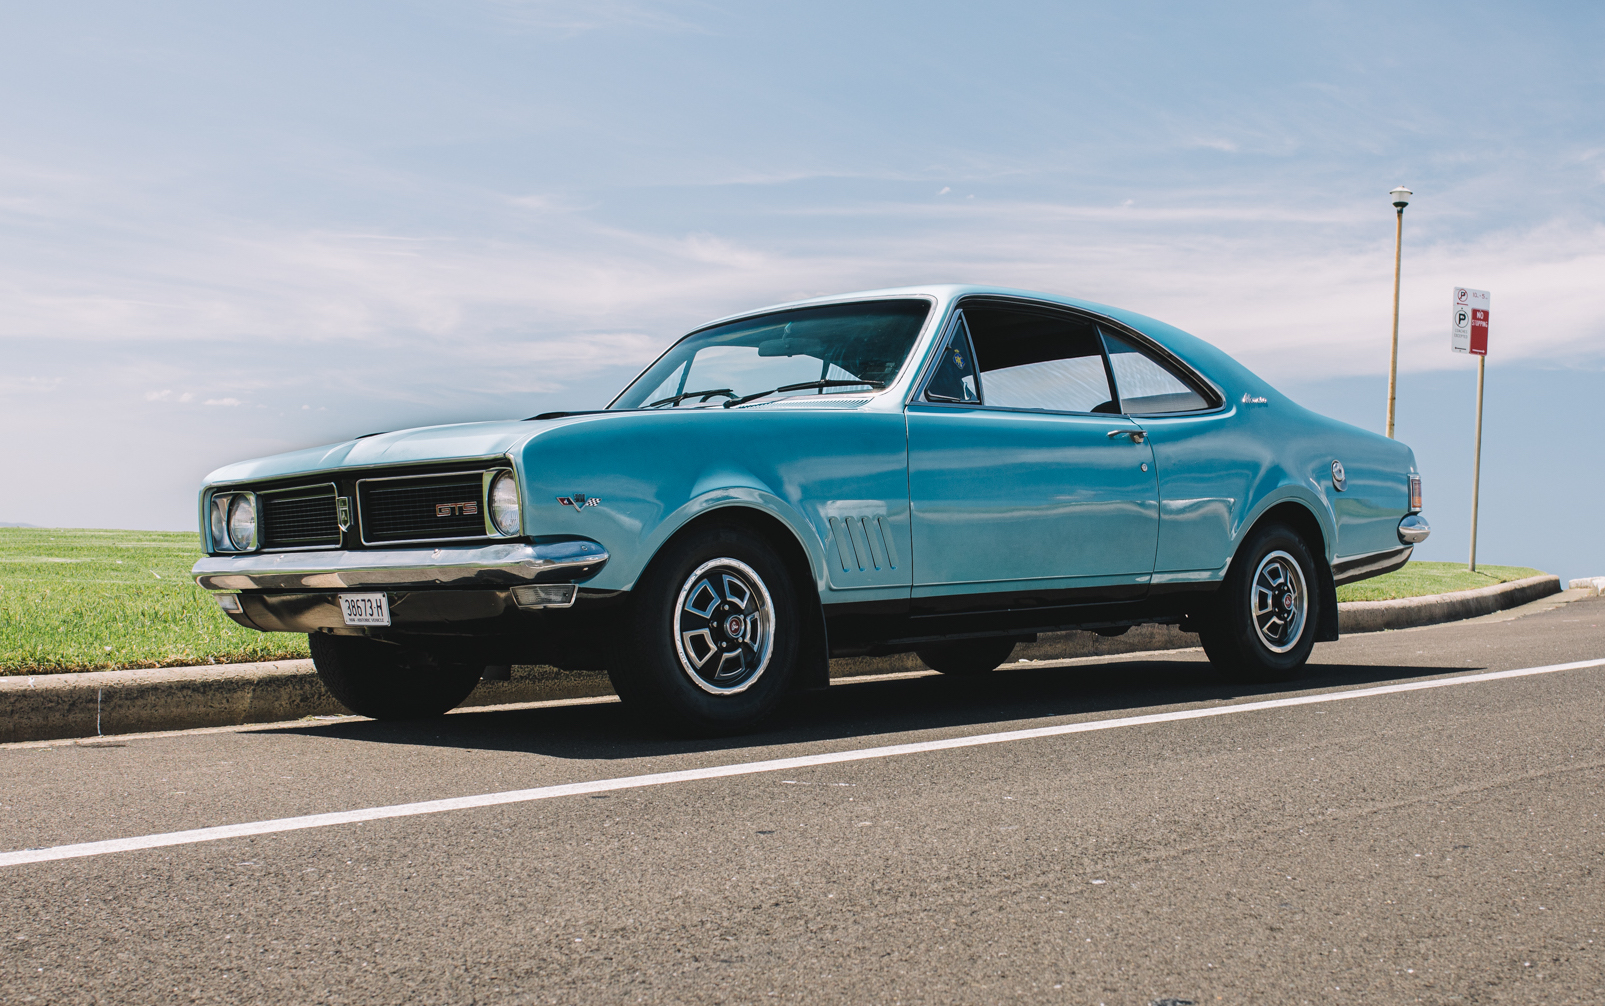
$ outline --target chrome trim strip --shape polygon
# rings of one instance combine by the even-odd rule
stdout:
[[[510,464],[509,454],[503,453],[495,455],[402,462],[383,462],[364,465],[341,466],[327,469],[317,469],[283,475],[252,476],[245,478],[207,483],[208,490],[304,477],[328,476],[336,478],[353,473],[378,470],[404,470],[408,468],[441,463],[445,461],[456,464],[502,463]],[[441,473],[421,473],[425,475]]]
[[[1339,557],[1331,563],[1335,584],[1339,586],[1391,572],[1403,567],[1408,561],[1413,550],[1413,545],[1406,545],[1399,548],[1389,549],[1347,557]]]
[[[261,548],[263,522],[261,509],[258,505],[258,493],[251,490],[229,490],[224,492],[211,491],[207,493],[204,511],[206,518],[205,524],[207,544],[211,550],[230,555],[239,555],[257,553]],[[254,532],[254,541],[251,548],[243,549],[235,547],[228,526],[228,513],[233,503],[225,503],[223,507],[223,531],[226,547],[219,546],[213,537],[211,527],[211,511],[220,497],[228,501],[237,496],[251,496],[253,509],[256,514],[256,524]]]
[[[510,467],[487,468],[482,474],[481,487],[481,512],[487,537],[496,538],[521,537],[523,532],[522,509],[522,488],[518,481],[516,472]],[[512,534],[503,534],[491,517],[490,493],[492,485],[501,474],[509,474],[514,480],[515,491],[519,505],[519,526]]]
[[[198,584],[207,590],[294,589],[332,589],[366,587],[504,586],[535,582],[538,577],[554,573],[574,577],[587,576],[599,570],[611,556],[598,542],[581,539],[529,544],[502,544],[391,550],[284,553],[201,558],[191,570]]]
[[[1398,525],[1397,534],[1401,543],[1412,545],[1417,544],[1427,539],[1431,531],[1429,524],[1415,512],[1403,518]]]

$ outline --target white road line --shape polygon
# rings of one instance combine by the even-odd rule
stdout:
[[[1058,736],[1364,698],[1603,666],[1605,659],[1590,660],[1227,705],[975,735],[961,737],[609,779],[213,827],[126,838],[0,853],[0,867],[78,858],[252,836],[661,785],[790,770]]]

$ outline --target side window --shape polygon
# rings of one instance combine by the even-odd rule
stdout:
[[[1200,410],[1210,408],[1211,404],[1202,394],[1170,369],[1121,337],[1102,330],[1119,396],[1121,411],[1129,415],[1147,415]]]
[[[995,407],[1086,413],[1112,413],[1117,412],[1096,327],[1090,322],[1072,316],[1008,307],[985,305],[966,309],[982,379],[985,405]]]
[[[980,393],[966,315],[959,313],[956,318],[940,361],[927,386],[925,397],[929,400],[966,403],[980,403]]]

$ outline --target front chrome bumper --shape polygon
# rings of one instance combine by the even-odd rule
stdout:
[[[202,558],[191,570],[198,584],[208,590],[291,590],[345,588],[502,587],[540,582],[571,581],[593,575],[608,561],[609,555],[599,543],[584,538],[545,542],[366,551],[290,552]]]

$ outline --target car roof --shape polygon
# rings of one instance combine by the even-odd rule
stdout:
[[[1077,309],[1115,321],[1152,339],[1217,385],[1247,382],[1258,388],[1269,388],[1263,381],[1213,344],[1169,324],[1136,312],[1093,301],[1058,294],[1000,286],[971,284],[930,284],[868,290],[817,297],[776,304],[731,315],[708,322],[691,331],[698,331],[734,321],[799,307],[901,297],[933,298],[941,310],[960,298],[972,296],[995,296],[1025,299]]]
[[[1081,309],[1111,317],[1128,313],[1104,304],[1045,292],[995,286],[963,284],[931,284],[857,291],[815,297],[774,304],[725,316],[698,326],[698,330],[736,320],[801,307],[850,302],[860,300],[905,297],[930,297],[945,305],[963,296],[988,295],[1027,298]]]

